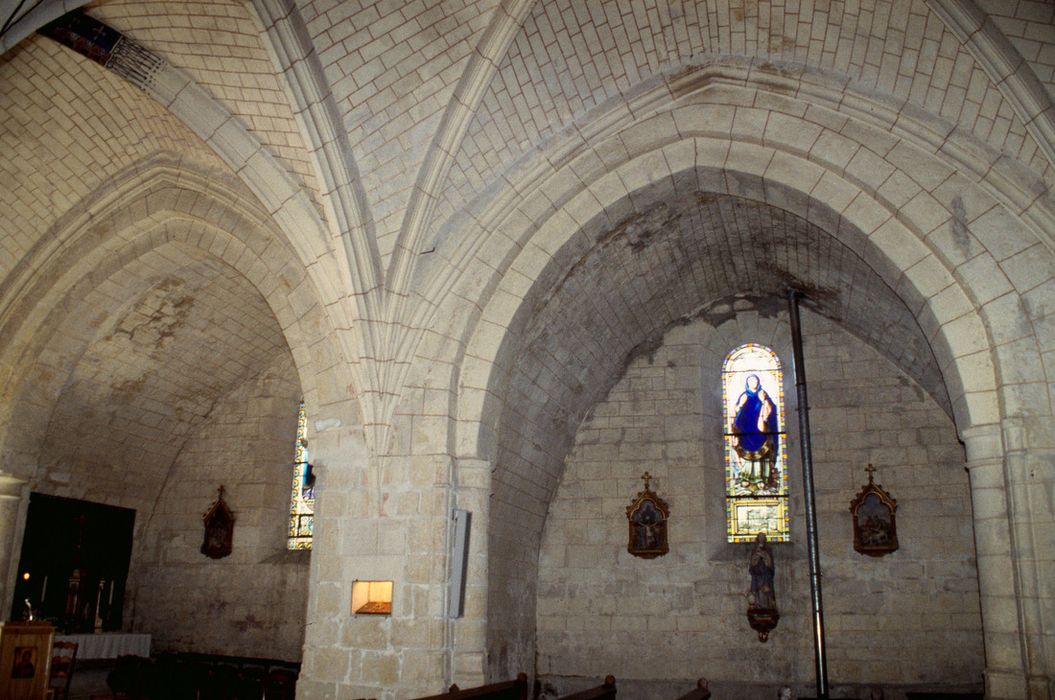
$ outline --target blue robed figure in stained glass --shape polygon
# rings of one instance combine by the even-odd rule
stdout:
[[[725,433],[727,538],[729,542],[752,542],[759,533],[764,533],[770,542],[784,542],[790,539],[787,504],[788,489],[784,458],[785,445],[781,364],[778,357],[770,348],[754,343],[746,343],[735,348],[727,355],[722,367],[722,389]]]
[[[736,411],[731,427],[733,446],[742,463],[740,474],[742,484],[752,490],[775,486],[776,472],[774,468],[777,454],[777,435],[779,428],[778,412],[774,403],[762,386],[757,374],[749,374],[745,382],[745,389],[737,400]]]

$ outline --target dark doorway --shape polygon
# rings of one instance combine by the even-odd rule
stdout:
[[[40,618],[52,620],[60,630],[69,633],[121,629],[125,586],[130,562],[135,511],[87,501],[31,493],[12,609],[12,619],[24,618],[27,598]]]

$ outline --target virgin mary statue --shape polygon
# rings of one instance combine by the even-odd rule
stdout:
[[[741,485],[753,491],[775,486],[777,448],[778,416],[775,404],[762,387],[758,375],[752,374],[746,378],[745,390],[737,399],[736,412],[731,429],[733,446],[741,462],[739,477]]]

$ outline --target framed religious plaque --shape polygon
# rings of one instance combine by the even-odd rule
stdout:
[[[647,472],[641,477],[645,482],[645,489],[638,493],[626,510],[629,529],[628,552],[634,556],[649,559],[664,555],[669,551],[667,535],[667,521],[669,517],[669,508],[665,501],[650,489],[651,475]]]
[[[233,538],[233,530],[235,519],[233,513],[227,505],[223,496],[225,488],[221,485],[218,490],[218,498],[203,516],[204,532],[203,542],[200,551],[208,557],[216,559],[228,556],[232,552]]]
[[[12,622],[0,622],[0,696],[6,700],[42,700],[47,697],[52,645],[55,631],[51,623],[44,621]]]
[[[868,474],[868,482],[851,502],[850,509],[853,518],[854,548],[857,552],[870,556],[879,557],[897,550],[898,546],[896,523],[897,502],[881,486],[874,483],[873,475],[876,470],[870,463],[866,470]]]

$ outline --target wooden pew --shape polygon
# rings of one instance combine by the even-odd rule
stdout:
[[[605,679],[603,684],[599,686],[561,697],[559,700],[607,700],[615,698],[616,694],[615,677],[609,674]]]
[[[704,678],[700,678],[697,682],[696,688],[681,696],[676,700],[706,700],[711,697],[711,694],[708,687],[708,681]]]
[[[527,677],[525,673],[519,673],[515,680],[486,685],[462,690],[455,684],[450,685],[450,690],[446,693],[415,699],[419,700],[527,700]]]

